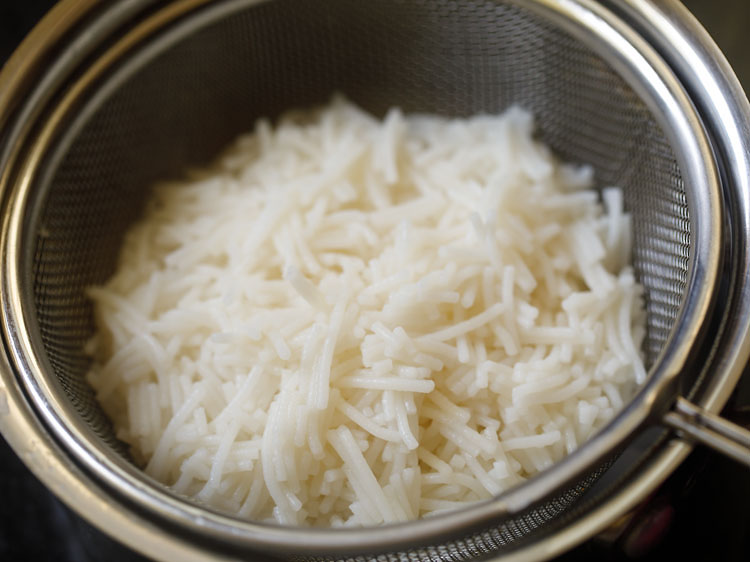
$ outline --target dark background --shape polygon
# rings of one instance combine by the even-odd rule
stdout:
[[[633,521],[633,526],[651,530],[651,535],[632,530],[613,543],[595,539],[562,556],[558,562],[639,560],[648,562],[679,558],[683,560],[750,561],[750,471],[733,462],[698,448],[668,480],[653,499]],[[99,561],[132,562],[145,560],[110,539],[86,523],[50,494],[23,465],[4,441],[0,437],[0,561],[79,562]],[[747,90],[750,86],[750,0],[684,0],[686,4],[706,27],[724,51]],[[0,0],[0,66],[54,2],[49,0]],[[739,393],[734,396],[727,413],[750,422],[750,407],[747,397],[750,392],[750,376],[746,376]],[[645,552],[637,552],[646,546],[652,547]]]

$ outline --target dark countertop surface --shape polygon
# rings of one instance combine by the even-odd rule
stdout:
[[[657,546],[635,560],[653,561],[678,558],[688,560],[747,561],[750,555],[750,472],[733,462],[700,449],[695,451],[664,486],[670,504],[671,525]],[[49,493],[24,466],[0,437],[0,561],[81,562],[105,560],[115,562],[132,562],[146,560],[121,546],[87,524]],[[750,84],[750,0],[686,0],[685,3],[704,24],[724,51],[747,90]],[[0,0],[0,65],[34,24],[55,3],[49,0]],[[587,560],[608,561],[632,560],[620,549],[606,548],[596,541],[590,541],[560,558],[564,562]],[[742,400],[735,398],[736,406],[746,413],[750,408],[746,399],[750,382],[746,375]]]

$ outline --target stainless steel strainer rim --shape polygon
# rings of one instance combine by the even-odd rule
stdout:
[[[283,534],[278,540],[288,540],[288,537]],[[714,201],[713,206],[714,210],[716,210],[717,205]],[[203,519],[197,523],[202,524],[206,522]],[[413,534],[413,529],[409,529],[409,534]],[[584,5],[588,2],[581,2],[580,5]],[[556,3],[547,2],[544,4],[554,4]],[[264,532],[268,532],[268,529],[264,528]],[[579,6],[576,2],[574,5]],[[273,538],[269,538],[269,540],[273,540]],[[305,546],[309,546],[308,542]],[[644,413],[644,418],[647,417]],[[16,302],[15,305],[19,305]],[[711,239],[709,236],[709,241]],[[317,536],[321,536],[320,534]]]

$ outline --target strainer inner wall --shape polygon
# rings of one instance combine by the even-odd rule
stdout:
[[[127,451],[118,440],[84,379],[89,362],[82,349],[92,332],[92,311],[85,294],[86,287],[104,282],[113,271],[124,232],[140,214],[154,180],[178,177],[186,167],[208,163],[234,136],[251,129],[257,117],[278,115],[284,110],[324,103],[337,91],[379,116],[394,104],[407,112],[426,112],[455,116],[499,112],[515,103],[535,113],[539,137],[564,160],[592,164],[599,186],[620,185],[625,191],[625,203],[633,217],[635,273],[646,289],[648,331],[645,347],[648,364],[652,364],[670,335],[686,287],[690,246],[690,220],[684,184],[673,151],[655,119],[629,86],[599,57],[574,38],[524,8],[506,2],[472,1],[375,2],[280,0],[251,6],[193,33],[150,61],[104,102],[72,142],[54,174],[29,231],[34,245],[27,268],[42,348],[67,398],[111,453],[127,457]],[[560,512],[556,507],[539,524]]]

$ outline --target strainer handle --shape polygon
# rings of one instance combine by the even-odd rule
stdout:
[[[663,418],[664,424],[678,431],[682,437],[701,443],[750,467],[750,431],[738,425],[705,410],[683,398],[679,397],[673,410],[669,411]]]

